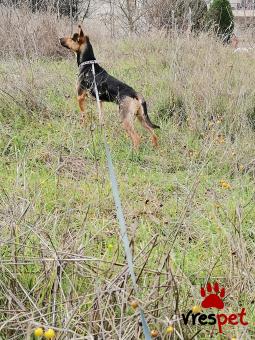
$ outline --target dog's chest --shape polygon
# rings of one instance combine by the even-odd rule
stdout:
[[[79,77],[79,83],[83,85],[83,87],[84,87],[88,90],[93,89],[94,85],[94,79],[93,75],[91,71],[89,71],[82,73]]]
[[[79,76],[79,83],[81,84],[82,88],[86,89],[92,97],[95,97],[94,87],[95,89],[94,82],[94,77],[91,71],[88,71]],[[105,97],[108,92],[108,88],[107,83],[103,77],[100,77],[96,76],[97,90],[98,88],[99,97]],[[107,98],[108,100],[108,95]]]

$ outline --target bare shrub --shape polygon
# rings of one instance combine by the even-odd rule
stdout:
[[[11,55],[15,55],[19,57],[44,56],[54,56],[63,55],[65,52],[60,47],[58,41],[59,32],[65,27],[67,23],[64,19],[58,20],[54,14],[36,12],[38,13],[31,13],[30,9],[25,6],[16,10],[11,7],[2,6],[0,8],[0,43],[1,47],[0,52],[0,56],[5,58]]]
[[[147,11],[149,23],[158,28],[176,29],[181,30],[185,30],[189,28],[195,30],[200,30],[204,27],[205,17],[207,10],[207,6],[205,0],[160,0],[156,2],[152,1]]]

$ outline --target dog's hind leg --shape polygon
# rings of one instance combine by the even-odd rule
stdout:
[[[85,122],[85,114],[86,104],[87,92],[85,91],[86,90],[78,89],[78,93],[77,97],[78,103],[80,110],[81,116],[80,120],[81,124],[84,124]]]
[[[133,99],[128,97],[125,97],[120,103],[120,114],[123,125],[124,128],[131,139],[133,143],[134,148],[137,149],[139,148],[141,138],[135,130],[134,125],[134,120],[137,109]]]
[[[127,133],[130,137],[132,140],[134,148],[137,149],[139,148],[141,138],[140,137],[136,131],[135,131],[133,123],[129,117],[128,117],[123,120],[123,126]]]
[[[152,143],[154,146],[158,146],[158,138],[156,134],[155,133],[153,128],[149,126],[144,117],[143,110],[142,106],[140,106],[137,112],[137,117],[139,121],[142,125],[151,135],[151,139]]]

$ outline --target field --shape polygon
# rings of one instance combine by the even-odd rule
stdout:
[[[116,106],[112,104],[104,105],[105,129],[118,179],[139,288],[139,296],[135,296],[127,269],[108,173],[102,136],[95,103],[90,100],[85,127],[81,125],[75,94],[77,70],[74,57],[44,58],[2,58],[0,62],[0,226],[1,230],[0,321],[0,339],[33,339],[33,329],[39,326],[54,328],[57,339],[143,339],[138,310],[131,309],[130,301],[137,299],[143,308],[150,329],[159,331],[158,339],[251,339],[255,337],[254,320],[255,211],[254,206],[255,152],[254,136],[255,120],[255,59],[253,54],[234,54],[232,49],[203,34],[197,37],[180,35],[167,37],[159,33],[153,33],[145,37],[117,40],[92,41],[97,58],[109,72],[141,92],[147,100],[152,121],[160,125],[158,149],[153,148],[147,134],[137,124],[137,129],[143,137],[140,151],[134,151],[121,125]],[[179,318],[201,302],[200,288],[208,282],[217,282],[226,290],[224,314],[239,313],[245,308],[247,325],[225,325],[221,336],[217,326],[184,324]],[[175,330],[166,336],[166,329],[171,324]]]

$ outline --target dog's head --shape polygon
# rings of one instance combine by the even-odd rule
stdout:
[[[71,50],[76,53],[78,53],[85,49],[84,48],[89,40],[88,36],[84,35],[84,33],[80,25],[78,27],[78,33],[74,33],[72,37],[69,36],[67,37],[60,38],[60,42],[62,46],[67,48]]]

